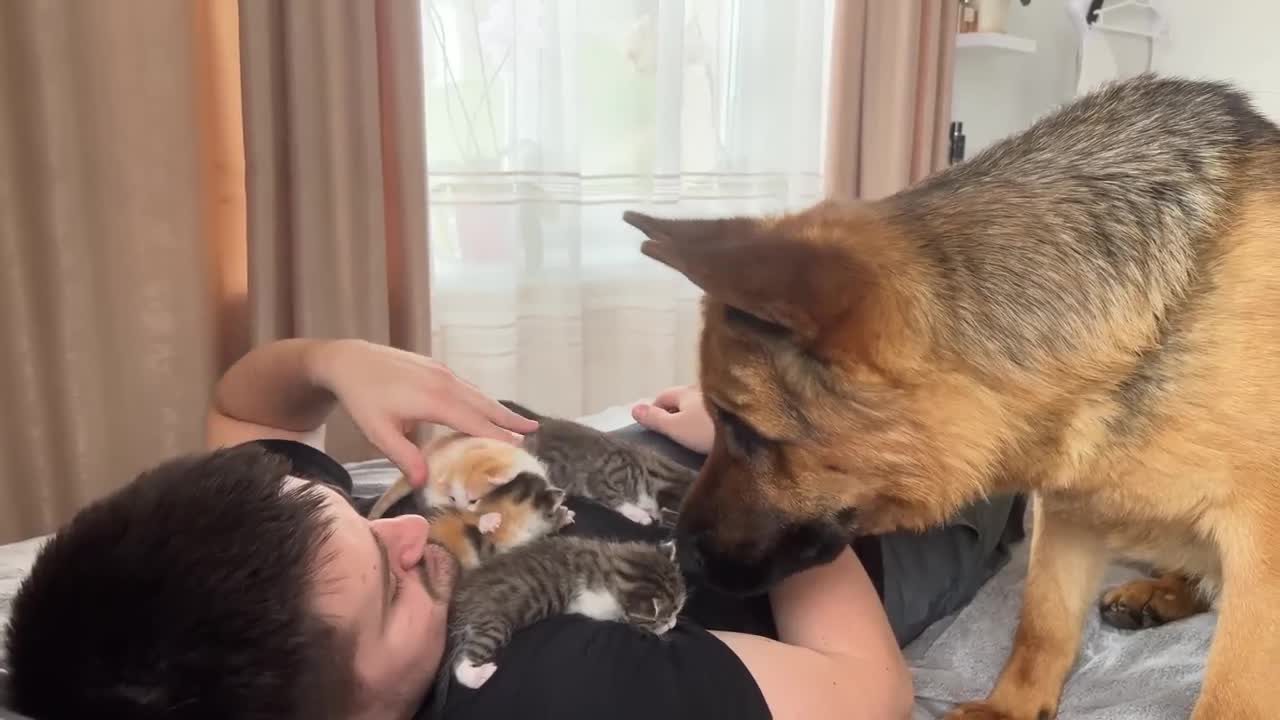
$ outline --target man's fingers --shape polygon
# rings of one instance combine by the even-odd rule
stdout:
[[[638,404],[632,408],[632,418],[641,425],[651,430],[668,435],[671,423],[675,420],[675,415],[656,405]]]
[[[674,386],[666,389],[660,392],[655,398],[652,404],[657,407],[670,412],[676,411],[679,407],[680,400],[686,388],[682,386]]]
[[[519,434],[511,432],[495,424],[474,408],[465,403],[453,402],[439,408],[439,418],[438,422],[465,434],[478,437],[485,437],[519,445],[524,438]],[[533,430],[538,426],[534,422]]]
[[[536,431],[538,423],[511,410],[487,395],[470,383],[453,375],[457,397],[477,415],[498,428],[520,435]],[[486,431],[485,436],[501,439],[510,439],[502,436],[495,436]],[[456,427],[456,429],[466,432],[462,427]],[[519,442],[520,438],[516,437],[514,442]]]
[[[412,487],[419,488],[424,487],[428,474],[427,463],[418,447],[411,441],[397,430],[394,423],[384,423],[375,431],[370,439],[379,450],[401,470]]]
[[[487,396],[484,399],[484,406],[481,410],[486,417],[494,424],[518,434],[526,434],[537,430],[539,424],[534,420],[525,417],[513,411]]]

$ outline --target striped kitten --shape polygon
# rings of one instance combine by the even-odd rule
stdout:
[[[449,550],[464,571],[474,569],[492,557],[556,532],[573,522],[573,511],[563,506],[565,492],[550,485],[544,476],[524,472],[477,500],[474,509],[460,509],[449,506],[429,510],[425,515],[431,521],[430,540]]]
[[[684,579],[676,563],[674,541],[658,545],[636,542],[616,542],[583,537],[551,536],[492,557],[460,578],[450,608],[448,650],[436,683],[434,705],[439,715],[451,677],[468,688],[481,687],[497,670],[496,656],[517,631],[551,616],[577,613],[593,619],[624,622],[660,635],[674,627],[686,598]]]
[[[570,494],[586,497],[610,507],[634,522],[647,525],[662,519],[664,512],[675,513],[685,494],[697,476],[696,472],[647,448],[638,446],[577,422],[540,415],[513,402],[501,401],[504,406],[539,423],[537,430],[524,436],[523,447],[546,467],[550,481]]]

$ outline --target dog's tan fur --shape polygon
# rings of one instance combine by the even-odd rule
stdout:
[[[952,717],[1033,720],[1054,718],[1106,560],[1116,553],[1190,576],[1211,596],[1221,586],[1219,622],[1194,720],[1273,717],[1280,697],[1280,495],[1280,133],[1237,94],[1220,86],[1142,77],[1074,103],[1025,133],[890,199],[852,204],[827,203],[779,218],[678,222],[629,213],[626,219],[649,236],[643,252],[687,275],[706,292],[700,380],[717,427],[715,447],[681,511],[680,530],[714,581],[731,589],[752,590],[826,557],[853,533],[929,527],[984,495],[1030,491],[1034,496],[1030,569],[1012,653],[988,700],[960,707]]]

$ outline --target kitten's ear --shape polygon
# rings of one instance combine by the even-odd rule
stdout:
[[[659,544],[659,548],[668,559],[674,562],[676,558],[676,544],[674,540],[668,540]]]
[[[547,492],[552,501],[552,507],[557,508],[561,506],[566,498],[566,494],[564,490],[554,486],[550,486]]]

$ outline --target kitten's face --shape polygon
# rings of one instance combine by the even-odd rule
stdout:
[[[572,512],[563,506],[565,492],[549,484],[545,477],[534,473],[522,472],[508,482],[494,489],[481,499],[474,510],[479,514],[496,513],[501,516],[501,523],[490,537],[495,545],[503,551],[556,532],[572,521]]]
[[[683,577],[675,560],[675,546],[672,541],[659,546],[656,553],[648,549],[639,560],[645,564],[645,572],[641,575],[642,579],[621,590],[619,597],[625,619],[628,623],[660,635],[664,634],[674,627],[686,600],[686,589]]]
[[[525,472],[546,476],[546,469],[533,455],[522,449],[498,440],[455,434],[440,441],[429,454],[429,472],[428,505],[445,506],[466,510],[479,510],[481,500],[492,491]]]

